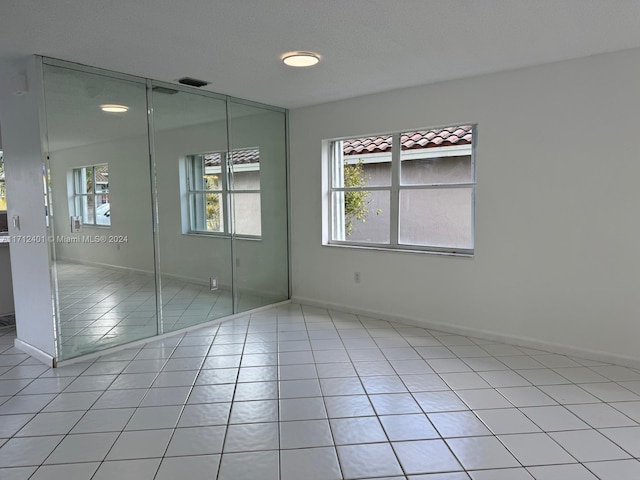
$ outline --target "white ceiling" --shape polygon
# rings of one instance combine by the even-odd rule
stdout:
[[[11,60],[34,53],[166,81],[189,75],[212,82],[208,90],[289,108],[336,100],[370,93],[464,77],[636,47],[640,47],[640,0],[47,0],[0,0],[0,60]],[[292,69],[281,64],[280,55],[289,50],[310,50],[322,54],[321,64],[307,69]]]

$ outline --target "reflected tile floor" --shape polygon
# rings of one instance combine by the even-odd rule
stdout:
[[[611,480],[640,479],[640,371],[634,369],[310,307],[288,304],[217,325],[104,356],[94,361],[50,369],[12,347],[16,331],[0,329],[0,477],[4,480],[101,480],[105,479],[170,480],[182,477],[197,480],[407,479],[412,480]]]
[[[80,355],[150,337],[157,334],[155,279],[153,275],[131,271],[100,268],[57,260],[56,267],[60,316],[60,336],[62,343],[62,359],[69,359]],[[208,286],[162,276],[163,327],[165,332],[174,331],[208,321],[231,315],[233,311],[231,292],[222,288],[212,292]],[[242,293],[239,299],[239,310],[244,311],[275,302],[275,299]]]

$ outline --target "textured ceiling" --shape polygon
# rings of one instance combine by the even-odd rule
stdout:
[[[11,60],[35,53],[166,81],[189,75],[212,82],[209,90],[289,108],[313,104],[398,88],[470,76],[636,47],[640,47],[640,0],[173,0],[0,0],[0,60]],[[307,69],[292,69],[281,64],[280,55],[289,50],[311,50],[322,54],[322,63]]]

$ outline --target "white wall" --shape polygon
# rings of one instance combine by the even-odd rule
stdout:
[[[0,65],[0,123],[2,127],[2,135],[8,203],[9,231],[11,236],[29,236],[35,242],[13,242],[10,246],[11,264],[13,279],[17,335],[17,339],[55,358],[53,313],[49,269],[49,252],[45,240],[47,235],[43,187],[43,161],[41,151],[38,100],[40,90],[34,58],[26,65]],[[28,91],[16,96],[15,75],[29,73]],[[20,231],[13,227],[11,218],[18,215],[20,219]]]
[[[640,364],[637,288],[640,284],[640,259],[636,253],[640,229],[638,218],[640,165],[637,142],[640,125],[640,49],[521,70],[378,94],[291,111],[292,251],[294,299],[330,305],[427,324],[442,324],[444,328],[524,339],[531,344],[546,344],[580,353],[602,353],[602,357]],[[322,246],[321,140],[325,139],[478,122],[476,233],[475,258],[361,250]],[[353,282],[353,271],[362,272],[360,285]]]

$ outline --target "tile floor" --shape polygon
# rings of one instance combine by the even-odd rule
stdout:
[[[640,480],[640,371],[633,369],[298,305],[288,305],[89,361],[51,370],[12,347],[15,331],[0,329],[0,477],[4,480],[103,480],[107,479],[164,480],[253,480],[407,479],[412,480]]]

